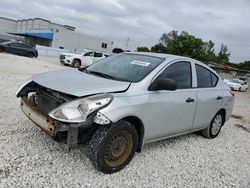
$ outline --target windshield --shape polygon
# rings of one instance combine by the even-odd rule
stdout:
[[[242,83],[238,80],[231,80],[231,82],[240,84]]]
[[[72,51],[72,53],[77,54],[82,54],[88,50],[82,49],[74,49],[76,50]]]
[[[127,81],[132,82],[137,82],[141,80],[145,77],[156,67],[165,60],[162,58],[155,57],[142,55],[133,54],[129,54],[123,53],[125,54],[120,54],[108,57],[98,61],[90,66],[86,69],[85,68],[85,72],[90,74],[94,74],[112,79]]]

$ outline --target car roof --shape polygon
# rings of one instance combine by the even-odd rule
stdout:
[[[216,71],[204,63],[198,60],[187,57],[176,55],[168,54],[164,53],[160,53],[144,52],[124,52],[122,53],[133,54],[144,55],[149,56],[161,58],[168,60],[168,62],[174,61],[177,60],[192,61],[199,65],[200,65],[206,68],[217,75],[218,75]]]
[[[133,54],[144,55],[156,57],[163,58],[167,59],[166,58],[180,59],[178,58],[187,58],[189,57],[185,57],[176,55],[161,53],[144,52],[125,52],[123,53]]]
[[[2,42],[2,44],[6,44],[15,43],[24,44],[30,46],[30,45],[21,41],[5,41],[7,42]]]

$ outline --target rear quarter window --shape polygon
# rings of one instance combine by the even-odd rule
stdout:
[[[196,70],[197,78],[197,87],[200,88],[205,88],[214,87],[216,86],[218,81],[218,77],[212,72],[204,67],[196,64],[195,66]]]

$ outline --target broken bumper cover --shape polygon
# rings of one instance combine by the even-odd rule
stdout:
[[[26,98],[22,98],[21,101],[21,108],[25,115],[34,123],[48,134],[53,137],[55,137],[57,132],[57,124],[56,122],[52,120],[47,117],[46,117],[40,113],[30,104]]]

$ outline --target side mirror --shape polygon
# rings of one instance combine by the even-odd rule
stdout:
[[[153,81],[150,85],[148,89],[150,91],[164,90],[168,90],[173,91],[177,89],[177,86],[176,81],[175,81],[171,79],[159,78],[161,79],[157,79]]]

